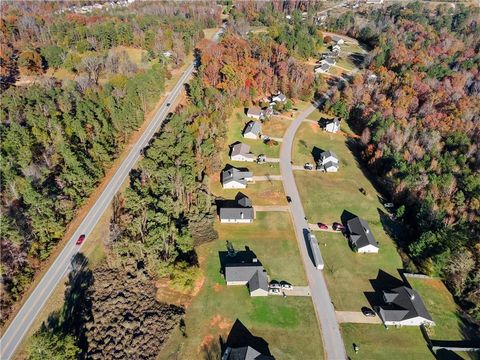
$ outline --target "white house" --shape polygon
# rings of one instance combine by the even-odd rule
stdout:
[[[383,322],[387,326],[413,326],[428,325],[433,326],[435,323],[426,308],[419,294],[414,290],[405,286],[401,286],[390,290],[383,290],[383,302],[385,303],[374,308]]]
[[[222,206],[219,211],[219,217],[221,223],[252,223],[255,217],[255,212],[251,201],[248,197],[244,196],[231,202],[232,204]]]
[[[282,103],[286,102],[287,98],[282,92],[276,92],[278,93],[273,96],[272,97],[272,102],[277,103]]]
[[[367,222],[359,217],[355,217],[347,222],[348,233],[349,241],[352,247],[356,252],[361,253],[378,253],[379,249],[379,245],[372,233]]]
[[[225,279],[228,287],[229,286],[247,285],[249,290],[250,296],[268,296],[268,277],[266,271],[260,262],[255,258],[250,262],[246,263],[228,264],[225,267]]]
[[[259,138],[261,134],[262,127],[260,122],[254,121],[250,121],[245,128],[243,132],[243,136],[244,138],[253,139],[259,139]]]
[[[330,70],[331,66],[327,64],[322,64],[322,65],[315,68],[314,71],[317,74],[321,74],[326,73]]]
[[[336,44],[332,46],[332,51],[336,51],[340,52],[341,51],[341,47],[337,44]]]
[[[231,148],[230,159],[234,161],[240,161],[253,162],[256,160],[256,156],[252,153],[250,151],[250,146],[242,143],[235,143]]]
[[[263,113],[261,108],[257,106],[251,106],[247,111],[247,117],[252,118],[259,120],[263,117]]]
[[[335,133],[339,130],[340,130],[340,121],[338,118],[334,118],[334,119],[327,121],[327,122],[324,129],[328,132]]]
[[[233,167],[223,171],[221,176],[222,180],[222,185],[224,189],[243,189],[247,187],[247,183],[253,181],[253,174],[250,172],[242,170]]]
[[[338,44],[339,46],[344,44],[345,42],[343,38],[339,38],[336,42],[337,46]]]
[[[320,154],[320,158],[317,165],[317,169],[327,172],[336,172],[338,171],[339,163],[337,155],[332,151],[325,151]]]

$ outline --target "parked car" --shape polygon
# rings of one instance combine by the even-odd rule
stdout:
[[[361,312],[362,310],[363,315],[367,317],[375,317],[376,315],[376,313],[371,309],[367,307],[362,307]]]
[[[292,290],[293,288],[293,286],[287,282],[285,281],[283,281],[279,284],[281,284],[281,289],[284,290]]]
[[[345,229],[343,225],[343,224],[336,222],[335,221],[332,225],[332,229],[336,231],[343,231]]]
[[[286,196],[287,202],[290,203],[292,202],[292,200],[290,196]]]
[[[280,294],[281,290],[280,292],[280,289],[276,288],[270,288],[269,291],[270,293],[275,294]]]
[[[385,203],[384,206],[386,208],[393,208],[394,206],[394,204],[392,203]]]
[[[312,164],[308,163],[307,162],[304,166],[304,169],[309,170],[313,170],[314,166]]]
[[[85,234],[81,234],[83,235],[80,235],[76,242],[76,245],[81,245],[85,239],[86,238]]]
[[[327,225],[322,223],[318,223],[318,227],[322,230],[328,230],[328,226]]]
[[[269,286],[270,289],[281,289],[281,286],[279,282],[275,280],[271,280],[273,281],[270,281]]]

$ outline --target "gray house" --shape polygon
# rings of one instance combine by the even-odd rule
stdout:
[[[252,118],[259,120],[264,116],[263,112],[261,108],[257,106],[251,106],[247,111],[247,117]]]
[[[266,271],[258,260],[255,257],[251,263],[227,264],[225,268],[225,278],[227,285],[247,285],[251,296],[268,296],[268,279]]]
[[[377,306],[375,310],[384,323],[385,325],[406,326],[418,326],[423,324],[436,325],[426,308],[419,294],[414,290],[405,286],[401,286],[387,291],[383,291],[383,298],[384,304]]]
[[[224,205],[220,208],[219,215],[221,223],[249,223],[253,222],[255,216],[255,212],[251,201],[248,197],[244,196],[234,200],[230,202],[231,204]]]
[[[320,158],[318,162],[317,169],[327,172],[337,172],[339,167],[339,161],[337,155],[332,151],[325,151],[320,154]]]
[[[250,172],[232,167],[228,169],[223,171],[222,172],[221,177],[223,189],[238,189],[247,187],[247,183],[253,181],[253,174]]]
[[[262,129],[261,123],[256,121],[250,121],[245,128],[243,132],[243,137],[246,138],[253,139],[257,139],[260,137]]]
[[[236,161],[240,161],[253,162],[256,160],[256,156],[252,153],[250,151],[250,146],[246,144],[241,143],[237,143],[233,145],[232,144],[230,155],[231,160]]]
[[[367,222],[359,217],[355,217],[347,222],[347,226],[349,235],[349,241],[351,245],[356,252],[363,253],[378,253],[379,249],[379,246],[371,231]]]

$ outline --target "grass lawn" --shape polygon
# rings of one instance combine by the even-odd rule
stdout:
[[[272,118],[264,123],[263,126],[263,133],[269,136],[282,138],[287,129],[290,125],[292,123],[292,119],[288,119],[284,117],[274,116],[272,116]]]
[[[381,360],[411,360],[436,359],[429,350],[419,328],[417,327],[409,327],[397,328],[391,327],[387,330],[383,325],[369,324],[342,324],[341,329],[347,352],[350,359]],[[353,347],[354,342],[359,348],[358,354],[355,354]]]
[[[324,173],[297,171],[295,177],[305,211],[310,222],[322,222],[328,224],[341,220],[342,213],[345,211],[363,218],[368,222],[372,231],[380,245],[380,250],[378,254],[357,254],[351,251],[346,240],[341,234],[335,233],[319,232],[317,236],[325,262],[325,274],[335,308],[339,310],[357,311],[363,306],[369,305],[364,293],[374,291],[369,280],[376,278],[379,270],[383,270],[393,276],[399,277],[397,269],[402,268],[402,262],[397,252],[395,244],[385,231],[382,225],[380,211],[385,212],[374,187],[364,175],[354,156],[346,145],[346,138],[339,134],[332,134],[321,131],[316,124],[304,123],[297,134],[293,155],[296,163],[312,162],[313,158],[311,153],[314,146],[322,150],[333,150],[340,159],[339,173]],[[358,188],[364,188],[367,194],[365,197]]]
[[[287,203],[282,182],[277,180],[273,181],[258,181],[254,183],[249,183],[246,189],[223,189],[220,180],[220,173],[210,179],[210,189],[213,194],[218,197],[222,197],[226,199],[233,199],[239,191],[241,192],[249,197],[252,201],[254,205],[286,205]]]
[[[436,324],[437,325],[429,329],[430,338],[434,340],[464,340],[465,338],[461,331],[463,324],[460,318],[457,314],[457,307],[452,296],[443,283],[443,282],[437,279],[430,279],[408,278],[408,281],[413,289],[415,289],[421,296],[429,312]]]
[[[232,116],[228,120],[228,144],[230,145],[236,142],[242,142],[250,146],[250,151],[256,155],[264,154],[268,157],[277,158],[279,157],[280,149],[280,144],[273,146],[266,145],[263,141],[259,140],[247,139],[243,138],[242,133],[247,123],[252,120],[248,118],[243,112],[243,108],[238,108],[233,111]],[[228,154],[229,149],[227,149]]]
[[[259,336],[268,342],[272,355],[279,359],[319,359],[323,356],[322,344],[312,303],[310,298],[279,297],[271,296],[264,298],[250,298],[246,286],[226,286],[223,278],[220,273],[218,251],[226,251],[225,240],[231,241],[236,249],[240,250],[245,246],[249,246],[263,264],[272,278],[288,280],[297,285],[306,284],[306,280],[293,231],[290,216],[286,213],[260,213],[253,224],[238,225],[216,224],[220,240],[197,247],[201,268],[205,278],[204,285],[187,309],[185,320],[187,337],[183,337],[177,328],[160,355],[160,359],[208,359],[219,358],[219,335],[225,340],[234,321],[238,318],[255,336]]]
[[[352,70],[356,67],[355,66],[347,57],[343,57],[339,58],[336,64],[338,66],[339,66],[348,70]]]

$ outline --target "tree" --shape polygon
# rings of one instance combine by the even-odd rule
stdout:
[[[65,59],[66,54],[64,50],[60,47],[56,45],[48,45],[50,46],[43,47],[41,50],[41,54],[47,63],[48,67],[50,67],[56,70],[62,65]]]
[[[28,353],[28,360],[43,360],[47,359],[58,360],[76,360],[81,351],[76,345],[74,337],[70,335],[64,335],[60,333],[56,333],[45,329],[32,336],[29,346]]]
[[[90,79],[94,81],[96,85],[98,82],[99,77],[104,67],[104,57],[95,55],[91,56],[88,56],[83,58],[81,63],[83,68],[88,74]]]
[[[39,74],[43,72],[42,59],[40,55],[37,51],[33,50],[26,50],[21,52],[18,59],[18,65],[22,74],[29,75]]]

